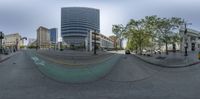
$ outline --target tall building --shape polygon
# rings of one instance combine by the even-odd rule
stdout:
[[[49,29],[50,38],[51,44],[56,44],[58,41],[58,29],[56,28],[53,28]]]
[[[94,31],[98,33],[100,33],[100,14],[98,9],[82,7],[66,7],[61,9],[61,35],[63,39],[68,45],[73,46],[84,46],[86,42],[86,38],[88,34],[90,31]]]
[[[40,48],[50,48],[50,40],[49,29],[45,27],[41,26],[37,29],[37,46]]]
[[[3,46],[7,48],[10,48],[12,50],[17,50],[21,48],[19,47],[24,45],[24,42],[20,34],[18,33],[13,33],[15,34],[11,34],[5,35],[5,36],[3,40]]]

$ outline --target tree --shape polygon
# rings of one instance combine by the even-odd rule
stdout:
[[[181,39],[180,34],[176,33],[177,34],[172,35],[170,39],[170,41],[173,46],[173,52],[176,52],[176,44],[180,44]]]
[[[157,27],[156,29],[157,26],[156,26],[158,18],[156,15],[152,15],[154,16],[146,16],[144,19],[144,27],[146,32],[149,33],[150,39],[151,40],[150,42],[151,54],[153,50],[155,50],[156,43],[158,39]]]
[[[145,18],[137,20],[131,19],[125,27],[122,25],[113,25],[113,32],[117,35],[121,35],[117,37],[123,37],[128,39],[127,46],[127,48],[132,50],[136,50],[137,53],[138,49],[141,55],[144,48],[145,49],[150,48],[152,53],[153,48],[155,50],[156,45],[158,45],[160,50],[163,44],[165,44],[166,52],[167,55],[168,53],[168,43],[172,43],[173,41],[173,44],[178,41],[176,40],[180,39],[176,37],[178,37],[177,31],[183,23],[182,19],[180,18],[175,17],[169,18],[160,18],[155,15],[151,16],[146,16]],[[175,35],[177,36],[172,36]]]
[[[160,34],[161,34],[159,38],[160,39],[162,40],[159,40],[165,43],[166,52],[166,55],[168,55],[168,44],[170,40],[170,35],[172,35],[176,32],[173,32],[180,27],[183,23],[184,22],[180,19],[182,18],[179,18],[173,17],[168,19],[166,18],[158,18],[157,23],[156,21],[157,25],[157,29]]]
[[[122,38],[124,31],[125,33],[125,27],[121,24],[117,24],[119,25],[113,25],[112,28],[112,32],[116,35],[117,39],[119,42],[119,48],[122,49]]]
[[[128,40],[128,47],[132,49],[133,48],[137,49],[136,50],[136,53],[138,49],[141,55],[142,54],[143,48],[149,45],[149,40],[150,36],[148,32],[146,32],[145,28],[144,24],[145,25],[144,19],[138,20],[131,19],[127,25],[128,32],[127,30],[124,34],[125,35],[124,38],[125,36]],[[134,43],[133,44],[131,47],[130,43]]]

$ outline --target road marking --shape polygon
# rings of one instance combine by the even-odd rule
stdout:
[[[32,60],[37,61],[39,61],[39,57],[38,59],[35,55],[33,58],[32,56]]]
[[[31,58],[33,59],[31,60],[33,60],[35,64],[45,66],[45,62],[41,60],[39,60],[39,58],[35,56]]]

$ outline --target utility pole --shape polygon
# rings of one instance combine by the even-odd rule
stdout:
[[[184,24],[185,28],[184,34],[185,38],[185,54],[183,55],[188,56],[187,51],[188,46],[187,39],[187,35],[186,37],[187,33],[187,24],[186,23]]]

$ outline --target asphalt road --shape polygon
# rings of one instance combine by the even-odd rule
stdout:
[[[200,66],[196,65],[191,67],[174,69],[168,68],[164,68],[153,66],[142,61],[138,59],[131,55],[123,55],[123,57],[111,72],[105,77],[97,81],[88,83],[78,84],[59,83],[59,82],[52,80],[48,78],[39,72],[35,65],[28,55],[24,52],[20,52],[20,53],[12,57],[6,61],[0,64],[0,99],[200,99]]]

